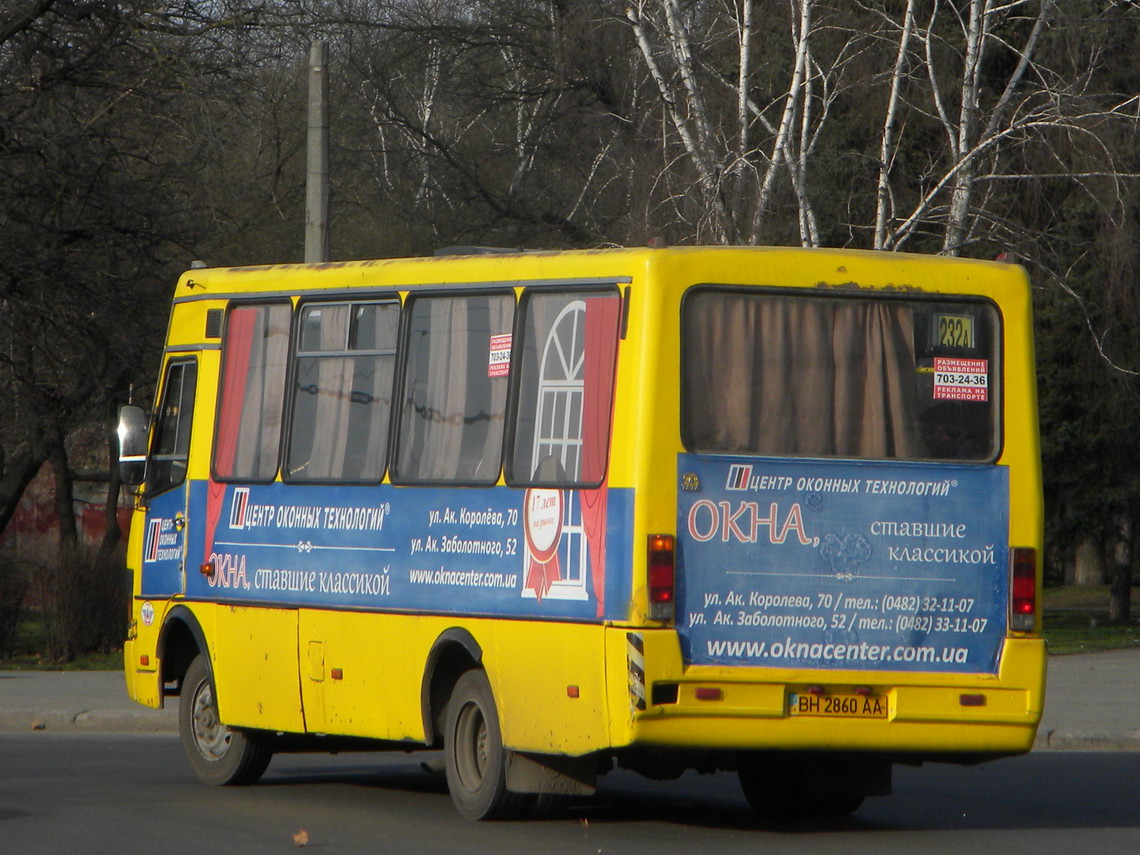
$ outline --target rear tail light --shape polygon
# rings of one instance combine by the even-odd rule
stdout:
[[[1011,556],[1011,575],[1010,630],[1029,632],[1036,628],[1036,608],[1037,578],[1036,551],[1031,548],[1013,548]]]
[[[647,553],[647,566],[649,601],[649,618],[657,620],[668,620],[673,617],[675,598],[675,579],[674,536],[665,534],[649,535]]]

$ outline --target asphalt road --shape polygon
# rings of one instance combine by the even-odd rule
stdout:
[[[282,853],[302,849],[319,853],[495,853],[499,855],[557,851],[561,855],[601,855],[611,853],[774,853],[909,855],[916,853],[1027,853],[1129,853],[1140,852],[1140,752],[1045,751],[971,768],[934,766],[896,771],[894,796],[871,800],[853,817],[829,824],[774,830],[758,826],[730,775],[687,776],[676,782],[654,782],[623,772],[604,777],[598,795],[548,819],[506,823],[468,823],[453,812],[442,780],[419,767],[424,755],[277,756],[262,782],[254,787],[219,789],[197,784],[186,767],[177,738],[167,734],[67,733],[0,734],[0,853],[61,853]]]

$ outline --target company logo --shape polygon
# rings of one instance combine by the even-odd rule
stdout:
[[[233,500],[231,506],[230,520],[229,523],[231,529],[245,529],[246,517],[249,499],[249,488],[245,487],[234,488]]]
[[[750,485],[753,468],[751,464],[733,464],[729,466],[725,490],[747,491]]]
[[[144,561],[149,563],[158,560],[163,519],[157,519],[148,520],[144,554]]]

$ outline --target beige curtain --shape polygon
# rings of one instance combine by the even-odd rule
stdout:
[[[514,303],[512,295],[475,296],[448,298],[421,298],[413,303],[413,316],[399,445],[398,474],[402,480],[493,483],[498,477],[501,464],[507,377],[489,378],[490,336],[511,332]]]
[[[354,304],[346,303],[308,308],[304,327],[315,326],[316,334],[307,336],[297,363],[296,388],[289,456],[290,475],[293,479],[375,481],[381,479],[385,468],[399,310],[398,304]]]
[[[694,450],[781,455],[897,458],[922,456],[916,395],[912,309],[896,302],[761,295],[709,290],[693,296],[685,305],[683,385],[686,439]]]
[[[376,306],[371,318],[371,340],[375,347],[386,352],[374,357],[358,357],[358,363],[367,362],[371,367],[371,377],[365,376],[361,378],[361,389],[371,393],[364,463],[365,477],[370,480],[382,477],[387,461],[387,448],[396,356],[395,357],[400,313],[398,304]]]
[[[836,372],[834,402],[835,454],[848,457],[909,458],[926,456],[921,441],[913,334],[913,313],[910,307],[896,303],[865,301],[854,301],[836,312],[833,337],[835,353],[843,356],[846,368]]]
[[[316,479],[340,478],[344,476],[344,464],[351,415],[354,366],[352,358],[340,356],[318,357],[317,372],[317,399],[312,454],[304,477]],[[346,349],[352,308],[349,303],[335,306],[327,305],[320,307],[320,351],[342,352]]]

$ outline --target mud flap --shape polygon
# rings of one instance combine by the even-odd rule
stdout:
[[[509,791],[521,793],[546,793],[573,796],[591,795],[596,791],[597,765],[593,757],[569,757],[557,755],[531,754],[509,751],[507,756],[506,785]]]

